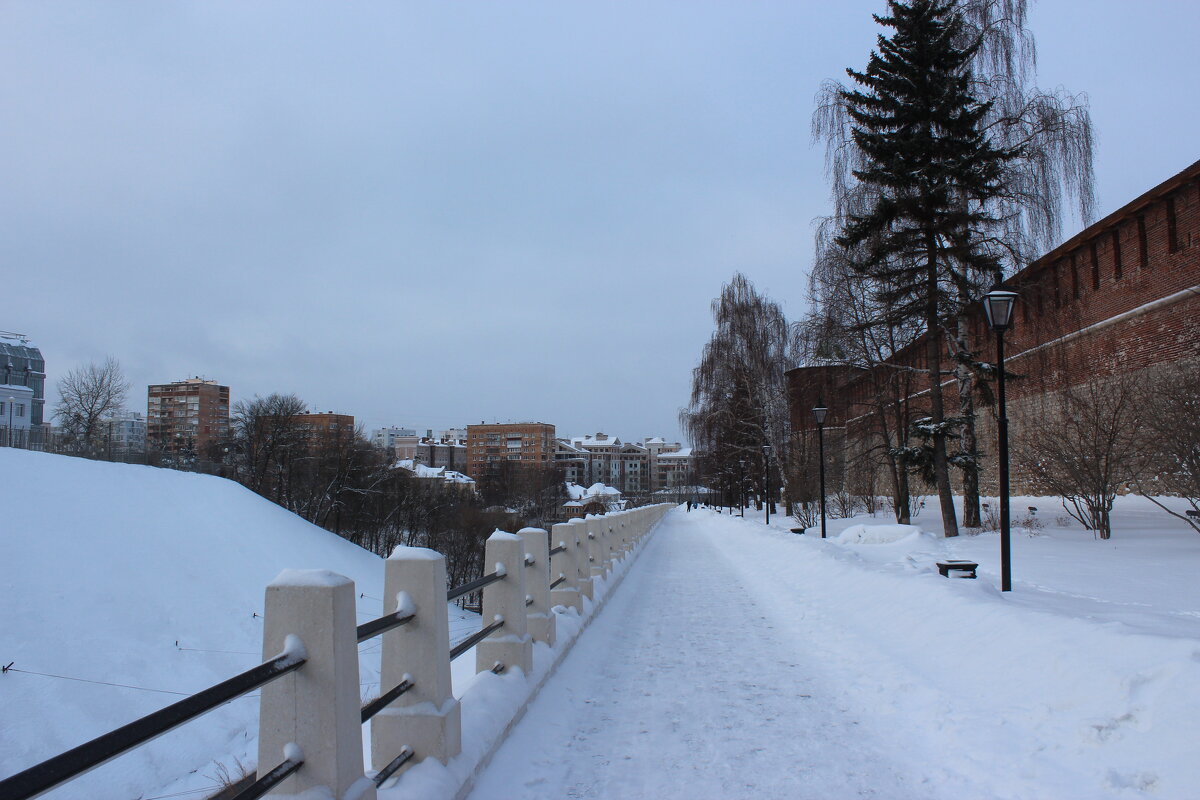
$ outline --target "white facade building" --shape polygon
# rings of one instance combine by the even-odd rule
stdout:
[[[32,422],[34,391],[31,387],[12,384],[1,384],[0,389],[0,427],[0,444],[7,446],[27,446]]]

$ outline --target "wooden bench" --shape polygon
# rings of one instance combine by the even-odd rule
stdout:
[[[937,566],[941,575],[945,577],[950,577],[950,571],[968,573],[960,577],[975,579],[977,577],[976,571],[978,563],[966,560],[947,560],[937,562]]]

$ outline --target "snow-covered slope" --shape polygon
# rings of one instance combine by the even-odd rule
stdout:
[[[148,467],[106,463],[0,448],[0,486],[4,486],[4,509],[0,521],[0,663],[13,665],[0,679],[0,777],[11,774],[259,663],[264,587],[284,568],[325,568],[352,577],[359,593],[360,621],[379,616],[383,571],[380,558],[291,514],[229,480]],[[192,786],[216,784],[217,758],[251,754],[257,708],[256,695],[229,704],[46,795],[61,798],[149,798],[180,777],[196,772]],[[365,667],[364,682],[376,677]]]

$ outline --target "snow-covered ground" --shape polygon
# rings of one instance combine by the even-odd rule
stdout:
[[[481,758],[535,682],[561,664],[475,785],[474,798],[640,797],[687,798],[1196,798],[1200,763],[1192,753],[1200,734],[1200,536],[1142,499],[1119,499],[1112,541],[1099,542],[1076,524],[1060,528],[1057,502],[1041,498],[1014,500],[1015,518],[1035,504],[1045,528],[1013,537],[1014,592],[998,592],[998,535],[991,533],[951,539],[889,527],[886,516],[829,521],[830,540],[792,534],[787,517],[737,519],[707,510],[671,512],[628,570],[569,652],[536,646],[534,676],[474,674],[471,654],[455,661],[455,693],[463,699],[465,760]],[[263,588],[284,567],[333,569],[356,580],[361,621],[380,614],[382,561],[223,479],[0,449],[0,478],[9,502],[0,529],[0,662],[14,667],[0,678],[0,775],[7,775],[251,666],[259,661]],[[256,701],[234,702],[47,795],[53,798],[202,798],[224,768],[254,765]],[[471,772],[463,765],[417,764],[380,799],[451,797],[453,780]],[[979,561],[979,580],[942,579],[933,564],[944,556]],[[378,643],[363,643],[363,697],[376,693]],[[460,615],[451,623],[453,640],[478,627],[478,619]],[[567,641],[582,625],[573,612],[560,619]],[[914,523],[927,532],[941,529],[928,508]]]
[[[382,614],[383,560],[224,479],[142,466],[113,464],[0,447],[0,485],[4,486],[5,508],[0,527],[0,662],[13,668],[0,676],[0,774],[3,778],[260,663],[264,588],[283,568],[325,568],[353,578],[358,592],[360,622]],[[258,693],[238,699],[43,796],[50,798],[205,798],[219,782],[223,772],[256,765]],[[363,697],[378,695],[378,639],[361,644]],[[479,628],[478,616],[458,612],[451,619],[452,640]]]
[[[890,522],[885,517],[830,521],[830,539],[792,534],[788,518],[736,518],[706,510],[669,515],[611,602],[582,638],[476,785],[474,800],[520,797],[807,798],[1190,798],[1200,797],[1200,764],[1192,752],[1200,737],[1200,536],[1136,497],[1119,500],[1113,540],[1100,542],[1078,527],[1059,528],[1053,500],[1014,500],[1015,508],[1036,505],[1048,525],[1034,536],[1020,530],[1013,539],[1014,592],[998,592],[998,534],[947,539],[894,528],[842,531],[855,525]],[[968,558],[981,563],[979,580],[942,579],[933,564],[943,557]],[[940,530],[940,520],[927,512],[914,521],[926,530]]]

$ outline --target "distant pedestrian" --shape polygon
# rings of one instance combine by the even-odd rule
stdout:
[[[690,499],[686,501],[686,506],[687,512],[690,512],[692,508],[692,504]]]

